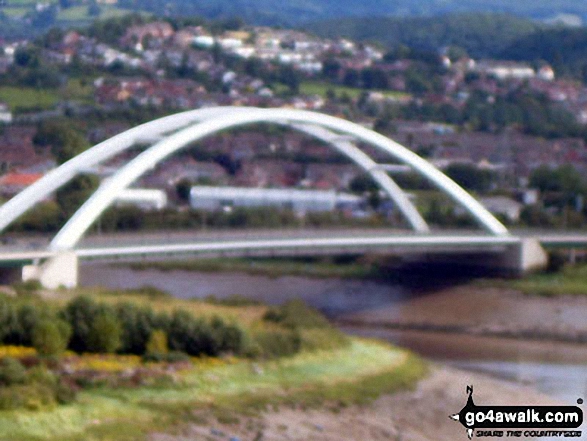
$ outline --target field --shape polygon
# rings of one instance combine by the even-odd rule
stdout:
[[[57,92],[50,90],[40,90],[32,88],[5,86],[0,88],[0,101],[6,103],[12,111],[22,111],[36,109],[46,110],[52,107],[58,102],[59,98]]]
[[[70,23],[91,21],[96,18],[105,19],[120,17],[131,12],[120,8],[102,5],[100,8],[100,15],[97,17],[92,17],[89,13],[88,6],[75,6],[60,11],[57,17],[58,21],[64,23]]]
[[[106,5],[102,4],[100,7],[100,12],[98,16],[90,16],[88,5],[81,5],[73,6],[59,10],[57,17],[57,22],[61,24],[72,24],[88,22],[97,18],[106,19],[125,15],[132,12],[112,5]],[[15,18],[22,17],[28,13],[33,12],[38,2],[33,0],[8,0],[5,6],[1,7],[0,11],[8,16]],[[58,3],[54,0],[46,3]]]
[[[91,82],[83,84],[77,79],[70,79],[65,85],[58,89],[40,89],[24,87],[4,86],[0,88],[0,102],[6,103],[13,112],[23,112],[35,110],[47,110],[52,108],[61,100],[75,101],[83,103],[91,103],[93,98]]]
[[[329,90],[334,91],[338,97],[344,94],[348,95],[350,98],[355,99],[365,92],[365,89],[347,87],[338,85],[315,82],[303,82],[300,86],[300,93],[308,95],[318,95],[325,98]],[[400,99],[410,97],[407,93],[386,90],[384,91],[378,91],[374,90],[373,92],[378,92],[382,93],[384,97],[391,99]]]

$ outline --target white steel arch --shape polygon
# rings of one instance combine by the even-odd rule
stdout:
[[[225,106],[227,107],[204,108],[172,115],[146,123],[124,132],[100,143],[68,161],[59,167],[51,171],[0,207],[0,232],[37,203],[71,180],[78,174],[117,155],[143,140],[155,138],[201,121],[221,115],[243,113],[258,109],[254,108]],[[399,209],[413,228],[419,232],[428,232],[429,228],[417,210],[393,180],[384,172],[376,168],[377,164],[367,155],[348,140],[340,139],[333,133],[317,126],[304,125],[295,128],[328,143],[348,157],[368,173],[397,204]]]
[[[78,174],[119,154],[142,140],[160,136],[174,131],[193,123],[231,111],[247,111],[247,108],[231,107],[220,107],[216,108],[206,108],[189,111],[165,117],[140,125],[106,140],[94,146],[47,173],[47,174],[12,198],[0,207],[0,232],[37,203],[49,196],[56,190],[67,183]]]
[[[346,156],[371,176],[376,183],[384,190],[397,205],[398,208],[415,231],[422,233],[426,233],[430,231],[429,227],[416,208],[408,198],[405,193],[385,171],[379,168],[375,161],[346,138],[342,137],[323,127],[317,125],[301,124],[292,124],[290,127],[321,140],[331,145],[341,153]]]
[[[52,241],[50,247],[55,250],[63,250],[72,249],[85,232],[102,212],[111,204],[118,194],[138,178],[168,156],[198,140],[220,131],[249,124],[268,122],[283,125],[307,124],[324,127],[337,132],[349,135],[383,150],[401,162],[408,165],[426,177],[463,207],[490,233],[496,235],[508,235],[507,229],[476,200],[458,185],[428,162],[399,144],[379,134],[354,123],[330,116],[313,112],[287,109],[249,109],[245,112],[231,113],[208,119],[194,126],[182,130],[159,142],[140,154],[133,160],[120,169],[114,177],[100,187],[72,217]]]

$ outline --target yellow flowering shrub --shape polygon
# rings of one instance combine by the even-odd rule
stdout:
[[[102,354],[85,354],[83,355],[74,357],[67,360],[68,367],[76,371],[84,370],[88,370],[100,372],[121,372],[130,369],[134,369],[140,366],[142,362],[141,357],[136,355],[124,355]]]
[[[17,359],[29,357],[37,355],[37,353],[35,349],[31,347],[17,346],[5,345],[7,346],[0,346],[0,358],[8,357],[17,358]]]

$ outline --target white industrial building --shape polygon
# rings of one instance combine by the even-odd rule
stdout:
[[[116,198],[116,205],[133,205],[145,210],[161,210],[167,206],[167,195],[163,190],[155,189],[140,189],[135,188],[131,189],[126,189],[119,193],[119,194]]]
[[[319,190],[277,189],[229,187],[194,186],[190,192],[190,204],[192,208],[209,211],[214,211],[234,207],[259,207],[263,206],[290,209],[297,212],[318,212],[331,211],[340,207],[358,206],[364,201],[361,197],[346,193],[338,193],[332,190],[327,191]]]

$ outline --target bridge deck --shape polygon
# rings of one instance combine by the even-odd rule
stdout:
[[[517,244],[524,238],[535,238],[546,248],[567,247],[587,248],[587,234],[546,234],[532,233],[507,236],[496,236],[467,232],[455,232],[418,235],[408,231],[379,229],[367,230],[346,230],[330,231],[323,230],[247,231],[174,232],[168,233],[101,235],[87,238],[75,252],[80,259],[108,259],[120,257],[131,258],[152,255],[208,254],[235,255],[277,255],[281,252],[288,254],[324,254],[378,252],[432,253],[455,252],[484,252],[501,251],[505,247]],[[54,251],[42,249],[46,244],[36,239],[33,245],[21,242],[13,246],[0,246],[0,262],[5,264],[24,263],[46,259],[54,255]]]

